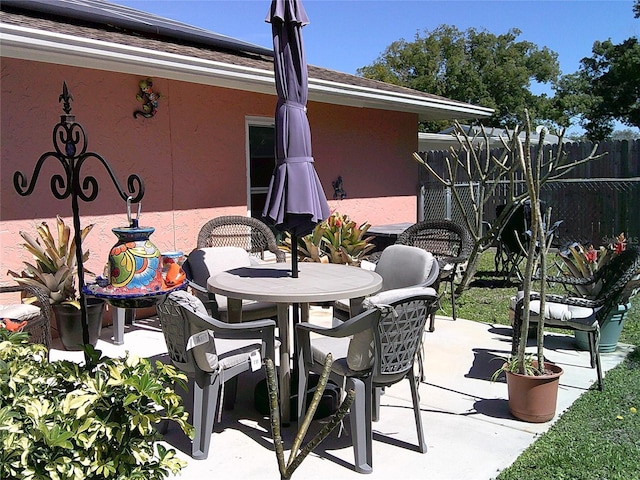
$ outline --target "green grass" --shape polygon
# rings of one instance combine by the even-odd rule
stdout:
[[[457,316],[466,319],[496,324],[509,325],[508,313],[509,307],[509,300],[517,291],[517,284],[513,282],[505,283],[503,277],[496,275],[494,271],[493,256],[493,250],[487,250],[481,257],[477,274],[470,288],[464,291],[460,296],[456,298]],[[621,342],[633,345],[640,345],[640,294],[632,299],[632,307],[628,314],[620,340]],[[449,292],[442,298],[442,314],[451,315],[451,306]],[[562,287],[558,285],[552,287],[555,293],[563,292]],[[558,330],[566,334],[568,330]]]
[[[557,422],[519,457],[514,464],[499,474],[498,480],[556,479],[589,480],[596,479],[627,480],[640,478],[640,349],[636,349],[622,364],[608,372],[605,378],[603,391],[591,390],[582,395],[560,418]]]
[[[545,434],[541,435],[517,460],[512,466],[500,473],[496,480],[544,480],[640,479],[640,348],[636,348],[634,352],[620,365],[608,372],[604,380],[604,391],[591,390],[582,395]],[[469,288],[457,298],[457,314],[460,318],[497,324],[509,325],[508,310],[510,297],[516,293],[516,284],[506,284],[493,274],[493,256],[490,250],[482,255],[476,279]],[[640,346],[640,295],[634,298],[620,340],[621,342]],[[443,314],[450,314],[451,306],[448,298],[443,298]],[[634,407],[639,412],[633,413]]]

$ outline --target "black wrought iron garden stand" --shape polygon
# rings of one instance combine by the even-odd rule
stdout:
[[[59,123],[54,126],[52,138],[54,149],[41,155],[35,166],[30,182],[21,171],[15,171],[13,179],[15,189],[20,196],[28,196],[33,192],[43,165],[49,159],[57,160],[62,167],[63,173],[53,175],[50,180],[51,190],[55,198],[62,200],[71,197],[77,267],[78,287],[79,291],[83,334],[83,344],[89,344],[86,298],[84,291],[84,269],[79,211],[79,201],[93,202],[99,194],[98,182],[94,176],[88,175],[83,178],[80,173],[87,160],[95,160],[104,166],[120,196],[126,201],[130,198],[130,203],[139,203],[144,195],[144,183],[137,174],[131,174],[127,179],[127,193],[122,187],[108,162],[100,155],[94,152],[88,151],[88,142],[84,127],[75,121],[75,115],[71,115],[71,96],[64,81],[63,90],[58,101],[63,103],[63,114]],[[85,351],[85,358],[88,365],[90,361]]]

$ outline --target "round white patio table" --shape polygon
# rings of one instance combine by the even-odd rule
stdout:
[[[230,322],[242,322],[242,300],[252,300],[276,303],[278,307],[278,325],[281,342],[280,349],[280,367],[279,386],[281,398],[281,418],[284,425],[290,423],[290,402],[283,399],[290,399],[290,368],[291,352],[289,342],[289,327],[288,308],[290,304],[301,304],[301,321],[308,321],[308,304],[313,303],[334,301],[340,299],[350,299],[351,315],[360,313],[364,296],[377,292],[382,287],[382,277],[375,272],[348,265],[299,262],[299,277],[293,278],[291,274],[291,263],[278,263],[238,268],[216,274],[208,279],[208,291],[228,297],[228,318]]]

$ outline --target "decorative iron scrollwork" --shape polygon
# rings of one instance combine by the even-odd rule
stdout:
[[[135,174],[130,175],[127,180],[127,192],[122,188],[111,167],[103,157],[96,153],[87,151],[87,138],[84,128],[80,124],[75,122],[75,116],[71,114],[71,107],[70,102],[73,98],[69,93],[65,82],[59,100],[64,102],[63,107],[65,114],[61,116],[61,121],[53,128],[53,141],[54,151],[46,152],[38,159],[30,183],[22,172],[18,171],[14,173],[14,186],[18,194],[25,196],[30,195],[34,189],[44,162],[51,158],[57,160],[64,170],[64,174],[55,174],[51,179],[51,190],[56,199],[64,199],[72,195],[76,195],[85,202],[92,202],[98,196],[98,183],[94,176],[81,177],[82,167],[87,160],[94,159],[101,163],[106,169],[122,199],[126,201],[128,197],[132,197],[134,203],[139,202],[144,195],[144,185],[141,179]]]

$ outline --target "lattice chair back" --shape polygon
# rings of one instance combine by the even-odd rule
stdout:
[[[180,306],[169,297],[163,302],[159,303],[156,307],[160,316],[160,322],[162,330],[171,362],[178,368],[183,371],[191,373],[195,371],[195,367],[193,363],[193,359],[187,351],[186,347],[189,336],[189,326],[186,319],[182,314]]]
[[[161,326],[167,347],[169,356],[173,364],[182,371],[189,373],[195,372],[196,368],[196,363],[193,352],[187,350],[187,345],[190,337],[197,332],[193,330],[182,306],[172,296],[168,296],[164,301],[159,303],[156,307],[160,316]],[[211,352],[215,356],[215,344],[212,340],[208,346],[212,349]],[[205,371],[210,371],[210,368],[205,368]],[[203,314],[207,314],[205,309]]]
[[[374,361],[373,378],[373,383],[379,386],[393,384],[405,377],[409,371],[413,368],[417,353],[421,345],[426,322],[432,308],[434,297],[422,298],[417,297],[410,301],[404,301],[382,308],[381,316],[377,328],[374,332],[376,345],[375,354],[378,358]],[[375,300],[380,302],[380,296]]]
[[[270,228],[263,222],[255,218],[233,215],[217,217],[204,224],[199,233],[197,248],[231,246],[243,248],[252,255],[264,259],[267,251],[271,252],[275,257],[277,262],[285,262],[285,253],[277,247],[276,239]]]

